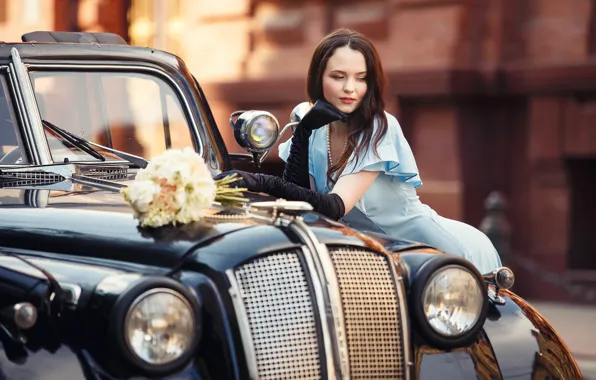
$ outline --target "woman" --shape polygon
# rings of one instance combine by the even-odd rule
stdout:
[[[375,48],[367,38],[351,30],[340,29],[325,37],[314,52],[308,73],[307,94],[313,106],[303,117],[292,138],[279,146],[279,156],[287,162],[283,178],[273,176],[234,171],[244,179],[236,186],[290,200],[302,200],[311,203],[316,211],[336,220],[340,219],[357,229],[374,229],[396,237],[425,243],[443,251],[460,255],[474,263],[481,273],[487,273],[500,266],[501,262],[494,246],[482,232],[467,224],[441,217],[429,207],[420,202],[415,189],[422,184],[413,154],[395,117],[385,112],[383,99],[384,79],[382,66]],[[230,174],[225,172],[217,178]]]

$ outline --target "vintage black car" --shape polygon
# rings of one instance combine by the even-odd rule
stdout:
[[[514,274],[505,267],[483,275],[464,259],[412,242],[396,240],[372,231],[358,231],[314,213],[308,204],[271,199],[251,193],[248,207],[215,207],[201,223],[142,229],[119,192],[152,157],[169,147],[193,146],[215,174],[232,168],[237,156],[228,154],[201,88],[180,59],[163,51],[125,45],[118,36],[107,34],[35,32],[22,37],[24,42],[0,44],[0,342],[0,379],[111,379],[115,378],[230,379],[576,379],[582,377],[572,355],[551,325],[529,304],[510,290]],[[249,111],[232,122],[237,138],[259,163],[279,136],[277,122],[266,112]]]

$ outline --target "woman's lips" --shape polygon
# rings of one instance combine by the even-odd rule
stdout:
[[[352,104],[356,102],[356,99],[351,98],[347,98],[343,97],[345,98],[340,98],[341,102],[345,104]]]

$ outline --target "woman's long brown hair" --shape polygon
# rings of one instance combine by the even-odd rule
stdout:
[[[372,140],[372,147],[374,154],[378,156],[377,148],[380,141],[387,132],[387,119],[384,112],[385,104],[383,97],[385,86],[385,78],[381,62],[375,47],[367,37],[355,31],[348,29],[338,29],[325,37],[316,48],[311,60],[307,80],[307,96],[312,103],[319,99],[324,99],[322,83],[322,79],[327,63],[337,48],[348,46],[352,49],[360,52],[364,55],[367,71],[366,76],[367,92],[357,109],[350,115],[348,140],[346,149],[337,163],[328,168],[327,174],[328,182],[335,184],[334,175],[345,168],[352,153],[355,152],[356,165],[360,159],[364,151],[370,147]],[[374,130],[375,119],[377,119],[378,125],[376,132]]]

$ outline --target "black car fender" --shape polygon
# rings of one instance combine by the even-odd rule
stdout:
[[[540,313],[540,312],[514,293],[509,291],[499,291],[504,300],[505,304],[490,303],[488,317],[484,326],[484,332],[491,345],[501,371],[503,379],[516,378],[544,378],[576,380],[582,378],[581,373],[569,349],[554,329]]]

